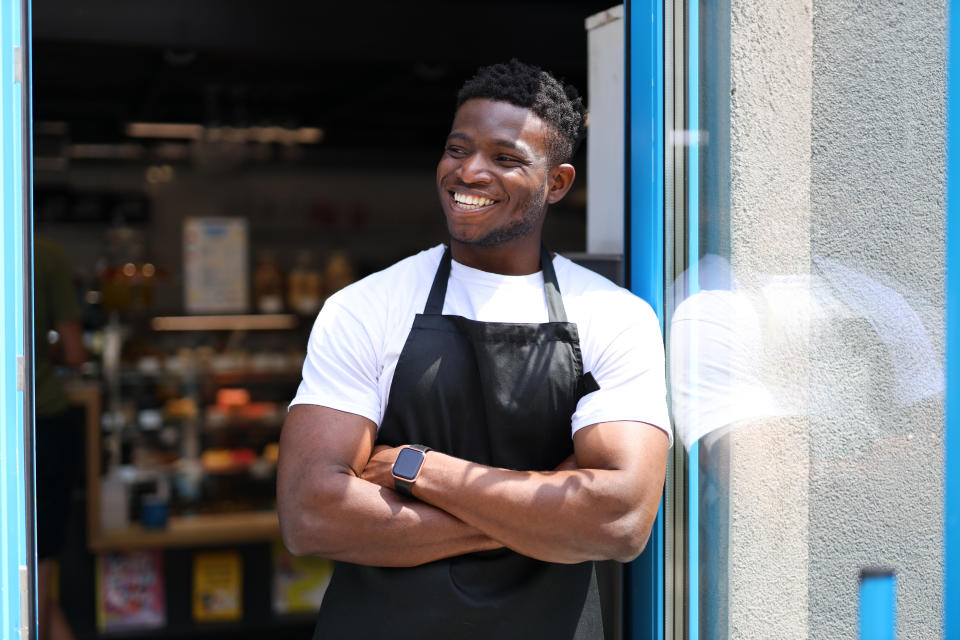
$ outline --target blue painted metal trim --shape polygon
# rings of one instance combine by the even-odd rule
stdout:
[[[0,219],[0,366],[0,532],[0,614],[0,638],[19,638],[21,626],[28,626],[22,611],[33,611],[32,603],[21,603],[21,581],[25,579],[28,560],[26,525],[24,422],[24,397],[17,387],[17,357],[24,354],[23,166],[23,86],[15,80],[14,49],[22,44],[21,31],[23,24],[22,6],[19,0],[0,0],[0,201],[2,208]]]
[[[21,86],[21,152],[22,182],[21,203],[22,219],[21,238],[22,258],[22,282],[27,291],[21,291],[23,327],[24,381],[23,387],[24,417],[25,538],[27,555],[28,581],[26,596],[28,600],[26,625],[29,637],[39,636],[38,567],[36,513],[35,364],[34,359],[35,349],[33,293],[34,289],[33,195],[32,62],[32,0],[19,0],[20,9],[24,76]]]
[[[623,627],[625,640],[660,640],[664,638],[664,565],[663,500],[661,499],[658,515],[645,550],[635,561],[624,565],[624,588],[625,619]]]
[[[699,292],[700,223],[699,132],[700,122],[699,111],[700,91],[699,0],[693,0],[687,3],[686,55],[687,61],[687,128],[689,132],[686,163],[687,179],[687,251],[688,295]],[[692,443],[689,451],[687,471],[687,610],[687,640],[699,640],[699,630],[699,443]],[[698,370],[696,363],[691,362],[692,371]],[[690,354],[694,358],[698,357],[695,350]]]
[[[945,562],[944,623],[946,640],[960,640],[960,608],[954,604],[960,602],[960,155],[960,56],[960,12],[953,1],[948,6],[947,111],[947,169],[946,328],[945,505]]]
[[[625,274],[629,288],[653,307],[663,327],[664,263],[664,217],[663,140],[664,104],[663,9],[662,0],[626,0],[625,5],[626,43],[626,89]],[[664,634],[664,534],[662,502],[646,548],[639,558],[625,567],[625,614],[624,635],[627,640],[660,640]]]
[[[894,640],[896,636],[896,579],[894,573],[887,571],[866,571],[861,573],[859,609],[859,640]]]
[[[632,291],[652,305],[663,325],[664,265],[664,97],[663,12],[662,0],[636,0],[626,3],[627,43],[627,87],[629,110],[627,114],[627,217],[628,226],[626,254],[627,280]]]
[[[699,640],[699,568],[700,564],[699,555],[699,442],[695,442],[690,447],[688,458],[687,489],[687,503],[688,507],[687,522],[687,631],[686,639],[691,640]]]

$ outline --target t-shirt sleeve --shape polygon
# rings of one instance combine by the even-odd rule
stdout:
[[[593,424],[615,421],[637,421],[652,425],[666,432],[672,445],[673,439],[666,402],[666,388],[663,344],[657,317],[647,308],[643,308],[629,319],[628,323],[603,344],[590,370],[600,388],[580,399],[572,421],[572,432]]]
[[[380,368],[378,353],[369,331],[369,325],[361,321],[349,310],[334,299],[329,299],[319,314],[309,337],[306,359],[304,363],[301,383],[291,405],[310,404],[323,406],[363,416],[378,424],[380,420],[380,398],[378,389]]]

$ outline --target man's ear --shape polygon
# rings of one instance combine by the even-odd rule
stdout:
[[[549,172],[549,183],[547,197],[548,204],[554,204],[563,199],[572,186],[575,178],[576,172],[574,166],[570,164],[564,163],[552,167]]]

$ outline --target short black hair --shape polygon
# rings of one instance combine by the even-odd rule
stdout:
[[[577,89],[538,67],[512,58],[509,63],[500,63],[480,68],[473,77],[464,83],[457,96],[457,110],[469,99],[479,98],[506,102],[532,111],[554,129],[557,135],[550,137],[550,160],[555,163],[568,162],[574,155],[585,134],[586,122],[586,109]]]

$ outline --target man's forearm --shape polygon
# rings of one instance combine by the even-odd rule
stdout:
[[[299,555],[317,555],[332,559],[373,566],[414,566],[446,557],[504,546],[443,510],[422,502],[405,498],[390,489],[384,488],[348,474],[333,474],[339,477],[328,479],[323,493],[326,497],[315,495],[302,500],[295,507],[290,503],[280,509],[281,526],[287,547]]]
[[[415,494],[418,498],[447,512],[500,540],[508,547],[520,553],[546,561],[568,563],[606,559],[630,560],[641,550],[648,536],[653,514],[638,512],[637,505],[643,501],[616,478],[620,471],[587,469],[550,472],[520,472],[484,466],[447,456],[436,455],[416,484]]]

